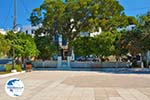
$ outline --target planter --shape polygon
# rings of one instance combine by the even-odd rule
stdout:
[[[32,68],[32,64],[26,64],[26,70],[27,72],[31,72]]]

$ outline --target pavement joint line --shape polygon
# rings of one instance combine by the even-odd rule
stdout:
[[[66,75],[65,77],[60,80],[58,80],[54,82],[50,85],[48,86],[51,87],[51,89],[53,89],[61,84],[67,77]],[[35,97],[37,95],[33,95],[35,96],[30,97],[31,99]],[[56,95],[55,98],[57,97]],[[46,83],[47,83],[47,82],[46,81]],[[45,86],[45,88],[46,88],[46,87]]]

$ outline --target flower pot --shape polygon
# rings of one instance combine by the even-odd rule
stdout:
[[[26,70],[27,72],[31,72],[32,66],[32,64],[26,64]]]

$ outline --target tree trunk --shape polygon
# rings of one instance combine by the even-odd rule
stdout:
[[[72,47],[71,42],[72,40],[69,34],[68,37],[67,41],[68,43],[67,42],[68,47],[68,51],[67,56],[71,56],[72,51]]]
[[[68,52],[67,56],[71,56],[72,52],[72,47],[70,43],[68,43]]]

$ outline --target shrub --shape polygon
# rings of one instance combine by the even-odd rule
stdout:
[[[21,72],[22,70],[21,66],[19,65],[15,65],[15,70],[16,68],[17,72]]]
[[[6,64],[4,65],[5,69],[6,72],[11,72],[12,68],[12,65],[10,64]],[[21,72],[22,70],[21,66],[17,64],[16,63],[15,68],[17,71],[17,72]]]
[[[11,64],[5,64],[4,66],[5,68],[6,73],[7,72],[11,72],[12,66]]]

